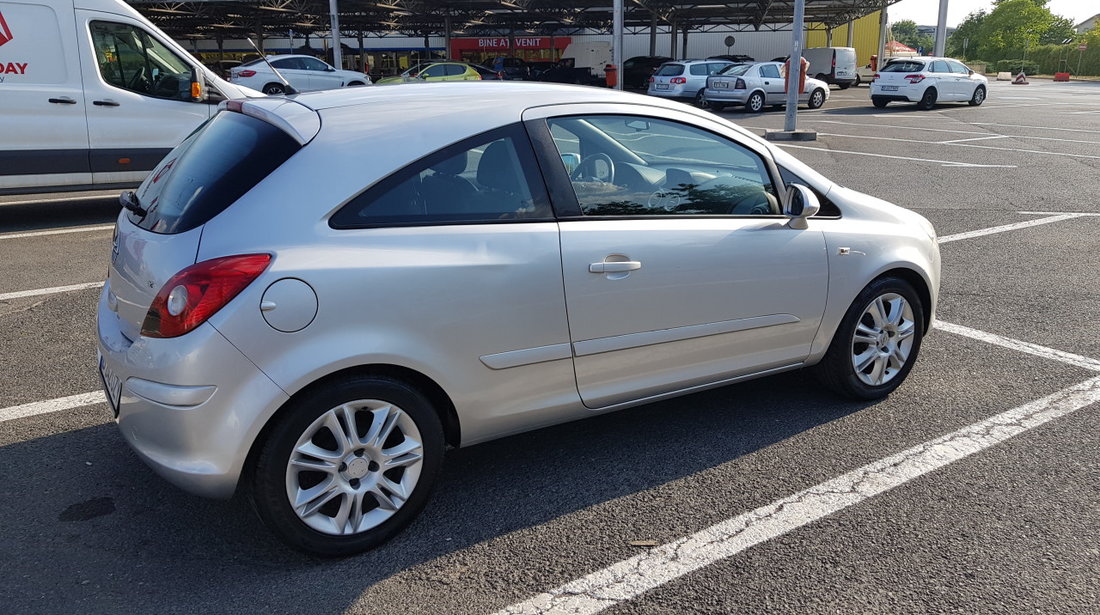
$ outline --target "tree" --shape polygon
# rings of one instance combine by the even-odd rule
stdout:
[[[921,34],[915,21],[911,20],[902,20],[892,24],[891,31],[895,40],[915,49],[922,49],[927,53],[934,47],[934,39],[930,36],[926,34]]]
[[[1060,18],[1053,15],[1045,6],[1047,0],[997,0],[993,10],[982,20],[979,32],[979,56],[989,59],[1009,57],[1020,57],[1028,49],[1035,46],[1054,29],[1053,35],[1057,36],[1061,31]]]
[[[1075,41],[1081,38],[1074,28],[1074,24],[1070,19],[1058,16],[1054,16],[1052,21],[1047,31],[1039,37],[1039,44],[1047,44],[1060,45],[1067,41]]]
[[[946,46],[946,54],[952,57],[961,57],[967,59],[971,57],[976,57],[976,51],[981,40],[981,31],[982,25],[988,14],[984,9],[969,14],[960,24],[948,39]]]

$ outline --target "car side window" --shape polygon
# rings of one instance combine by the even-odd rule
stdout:
[[[781,215],[776,189],[763,159],[753,151],[735,142],[689,125],[650,117],[602,115],[553,118],[548,121],[551,135],[570,177],[582,216],[662,216]]]
[[[553,216],[530,144],[522,127],[515,125],[473,137],[432,154],[395,173],[352,199],[331,218],[330,225],[335,228],[361,228],[382,226],[437,225],[460,223],[552,220]]]
[[[776,65],[772,64],[760,66],[760,73],[761,77],[768,78],[781,78],[780,74],[779,69]]]
[[[712,75],[716,74],[729,65],[725,63],[712,63],[707,65],[708,67],[708,74]]]
[[[708,73],[708,64],[694,64],[689,67],[689,73],[696,76],[707,75]]]
[[[931,65],[930,72],[937,73],[947,73],[951,72],[948,68],[947,63],[941,60],[932,61]]]
[[[91,21],[90,28],[96,58],[102,78],[113,86],[155,98],[190,100],[190,80],[191,66],[171,50],[159,42],[144,30],[133,25],[102,21]]]
[[[278,69],[288,69],[295,70],[304,68],[300,58],[283,58],[271,62],[273,66]]]
[[[447,64],[445,67],[445,72],[446,76],[457,76],[462,75],[466,72],[464,66],[456,64]]]
[[[948,60],[947,63],[953,73],[967,75],[969,74],[969,70],[966,66],[959,62]]]
[[[300,58],[304,69],[316,71],[326,71],[329,69],[329,65],[315,58]]]
[[[429,67],[422,71],[419,76],[424,78],[431,77],[441,77],[446,75],[446,64],[437,64]]]

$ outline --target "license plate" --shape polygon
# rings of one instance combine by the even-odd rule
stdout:
[[[882,91],[898,91],[898,86],[881,86]]]
[[[729,87],[729,82],[723,81],[715,81],[710,85],[714,88],[719,89],[725,89]]]
[[[119,404],[122,384],[120,379],[112,374],[101,354],[99,358],[99,371],[108,402],[112,410],[113,414],[117,417],[119,413]]]
[[[667,84],[655,84],[655,89],[661,90],[665,90],[669,89],[669,85]]]

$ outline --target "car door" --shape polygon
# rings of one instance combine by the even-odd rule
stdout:
[[[823,313],[827,287],[827,265],[824,239],[819,231],[792,229],[781,212],[778,174],[765,149],[716,122],[673,111],[660,111],[661,117],[642,116],[628,106],[594,105],[583,108],[528,110],[530,129],[548,156],[541,166],[550,174],[554,204],[559,217],[566,303],[579,394],[587,407],[600,408],[798,365],[806,358]],[[562,161],[577,162],[581,163],[568,175]]]
[[[92,177],[96,184],[133,183],[141,180],[174,147],[218,109],[216,105],[190,100],[190,77],[192,65],[169,44],[147,30],[138,22],[122,16],[78,9],[77,16],[81,29],[80,44],[85,47],[87,62],[80,62],[86,98],[91,103],[86,105]]]
[[[929,65],[929,71],[933,79],[937,90],[937,99],[940,101],[955,101],[959,99],[957,77],[950,69],[946,61],[942,60],[934,60]]]
[[[344,78],[332,67],[326,63],[318,59],[310,57],[303,57],[301,60],[305,69],[308,74],[312,89],[317,90],[332,89],[344,86]]]
[[[766,94],[766,102],[769,104],[785,104],[786,98],[784,85],[785,81],[780,73],[780,65],[776,63],[767,63],[759,65],[758,69],[762,84]]]
[[[446,80],[447,72],[447,64],[443,63],[438,64],[434,64],[427,67],[418,74],[418,78],[427,81],[441,81]]]
[[[966,66],[959,62],[952,60],[947,60],[948,67],[952,72],[955,78],[955,92],[958,101],[971,100],[978,82],[971,78],[970,70]]]
[[[307,71],[303,62],[303,58],[297,57],[275,59],[271,62],[272,66],[298,91],[309,91],[317,89],[311,76],[311,71]]]

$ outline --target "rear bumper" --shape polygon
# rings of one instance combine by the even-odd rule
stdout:
[[[870,87],[870,96],[877,98],[893,101],[898,101],[919,102],[924,93],[924,88],[917,89],[911,87],[899,86],[899,89],[891,91],[883,90],[883,86],[872,83]]]
[[[118,315],[107,307],[108,282],[100,297],[97,320],[98,346],[105,367],[121,385],[117,422],[125,440],[145,463],[165,479],[187,491],[206,497],[228,498],[234,493],[248,454],[265,418],[287,400],[287,395],[207,322],[182,337],[167,339],[140,338],[133,342],[122,335]]]
[[[716,90],[708,88],[704,92],[704,98],[709,102],[714,102],[732,105],[745,105],[750,92],[749,90]]]
[[[678,99],[691,98],[695,96],[696,92],[688,92],[682,87],[671,88],[668,90],[658,90],[650,86],[647,90],[647,94],[653,96],[671,99]]]

